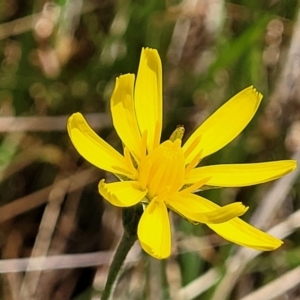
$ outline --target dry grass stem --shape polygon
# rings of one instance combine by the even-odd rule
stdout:
[[[68,115],[63,116],[59,116],[25,117],[0,117],[0,132],[32,132],[45,131],[49,132],[54,131],[66,131],[66,126]],[[91,113],[85,115],[85,116],[89,123],[95,130],[110,127],[111,125],[111,120],[110,116],[106,113]]]

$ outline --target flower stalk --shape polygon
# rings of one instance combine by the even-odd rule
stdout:
[[[106,300],[111,299],[113,293],[115,288],[118,277],[120,273],[121,268],[125,260],[128,253],[134,244],[137,239],[137,229],[140,218],[142,214],[142,206],[137,206],[130,208],[124,208],[122,211],[122,217],[124,230],[123,235],[116,251],[109,269],[107,280],[102,294],[101,300]]]

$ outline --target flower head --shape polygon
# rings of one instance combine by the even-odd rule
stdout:
[[[114,206],[129,207],[140,203],[144,204],[145,209],[138,226],[138,237],[142,247],[149,254],[159,259],[166,258],[171,254],[171,235],[168,208],[194,223],[204,223],[221,236],[226,239],[240,245],[264,251],[273,250],[281,245],[282,241],[250,225],[238,218],[248,210],[242,203],[236,202],[222,207],[194,193],[204,187],[237,187],[263,183],[280,177],[295,169],[297,163],[292,160],[247,164],[228,164],[196,167],[203,158],[217,151],[229,143],[243,130],[253,117],[263,97],[252,87],[248,87],[233,97],[197,128],[182,146],[183,127],[178,127],[169,139],[161,143],[162,119],[162,70],[160,58],[156,50],[147,48],[142,50],[139,68],[136,80],[133,74],[120,75],[117,79],[110,103],[113,124],[123,144],[123,154],[119,153],[92,130],[80,113],[73,114],[68,121],[68,132],[74,146],[84,158],[97,167],[116,175],[121,181],[110,183],[101,180],[99,184],[99,193]]]

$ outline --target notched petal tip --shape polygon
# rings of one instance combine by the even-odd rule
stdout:
[[[156,251],[150,246],[145,243],[144,243],[140,240],[139,239],[141,247],[144,251],[154,258],[159,259],[157,260],[167,259],[171,254],[171,249],[170,249],[166,251]]]
[[[152,58],[158,59],[156,58],[158,58],[160,62],[160,59],[157,49],[152,48],[148,47],[143,47],[142,50],[142,56],[145,55],[146,57],[149,56],[153,56]]]
[[[283,245],[284,243],[283,241],[277,238],[273,237],[273,239],[272,244],[268,245],[268,246],[261,249],[261,247],[258,247],[257,250],[266,251],[273,251],[277,249]]]
[[[72,127],[72,124],[74,120],[74,118],[83,118],[83,115],[81,113],[77,112],[75,113],[74,113],[70,116],[69,117],[67,120],[67,128],[69,133],[70,133],[69,131]]]
[[[290,172],[294,171],[297,167],[298,165],[297,161],[295,160],[288,160],[286,161],[290,163]]]
[[[132,96],[133,92],[134,83],[135,77],[135,75],[130,73],[126,73],[128,74],[123,74],[117,77],[116,76],[116,81],[115,85],[111,98],[111,104],[113,105],[119,102],[121,102],[124,100],[123,99],[119,97],[123,94],[130,96]]]
[[[246,206],[241,202],[236,202],[224,206],[222,207],[222,211],[219,212],[219,216],[218,217],[220,221],[219,223],[227,222],[228,221],[236,217],[238,217],[246,213],[249,208],[250,207]]]
[[[263,95],[252,85],[250,86],[247,88],[246,88],[239,93],[246,92],[251,92],[256,96],[259,101],[261,101],[263,97]]]
[[[116,197],[107,187],[107,184],[105,184],[105,180],[103,179],[99,182],[98,187],[98,189],[101,196],[103,197],[108,201],[114,205],[115,205],[116,202],[118,202],[118,198],[117,200]]]

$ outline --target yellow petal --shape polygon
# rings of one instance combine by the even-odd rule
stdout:
[[[148,150],[151,150],[159,144],[162,126],[162,70],[161,61],[157,50],[147,48],[142,50],[135,88],[135,109],[140,130],[142,134],[146,129],[148,133],[148,140],[147,142]]]
[[[113,124],[118,134],[122,141],[128,148],[133,155],[136,160],[139,161],[141,153],[141,145],[142,139],[139,130],[134,109],[133,95],[134,81],[134,74],[127,74],[121,76],[117,78],[114,90],[111,99],[111,110],[112,114]]]
[[[201,179],[207,177],[209,178],[205,184],[207,185],[221,187],[236,187],[252,185],[263,183],[276,179],[289,173],[295,169],[297,165],[297,162],[293,160],[282,160],[284,161],[279,161],[259,163],[239,164],[230,164],[206,166],[193,169],[186,176],[185,180],[186,184],[192,184],[199,181]]]
[[[163,259],[169,257],[171,253],[171,234],[169,218],[168,214],[167,209],[163,201],[158,201],[155,197],[149,204],[146,208],[140,220],[138,227],[138,237],[142,247],[148,254],[158,259]]]
[[[233,203],[222,207],[213,208],[207,212],[203,212],[202,204],[203,198],[205,202],[210,201],[200,196],[186,198],[185,196],[181,196],[179,192],[177,194],[167,201],[167,205],[173,210],[179,214],[183,216],[189,220],[200,223],[211,223],[213,224],[222,223],[244,214],[248,209],[248,207],[246,207],[240,202]]]
[[[99,193],[108,201],[113,205],[120,207],[129,207],[134,205],[138,203],[146,196],[147,190],[140,189],[138,182],[134,181],[125,181],[110,183],[106,184],[104,180],[101,180],[98,187],[99,189]]]
[[[124,157],[95,133],[87,123],[83,116],[79,113],[75,113],[70,117],[69,117],[67,125],[68,133],[73,144],[79,153],[83,157],[92,164],[99,168],[116,174],[120,174],[130,178],[134,177],[133,176],[130,171],[129,171]]]
[[[214,231],[225,239],[242,246],[253,248],[257,250],[263,251],[267,251],[274,250],[284,243],[280,240],[256,228],[245,222],[239,218],[235,218],[231,220],[223,223],[217,224],[206,224]],[[218,205],[208,200],[203,198],[202,201],[202,208],[204,212],[207,211],[218,208]],[[198,197],[196,195],[190,194],[187,199]]]
[[[202,150],[202,157],[205,157],[217,151],[222,148],[234,139],[243,130],[253,117],[262,99],[262,95],[259,93],[251,86],[238,93],[222,106],[201,125],[196,130],[187,141],[183,147],[183,151],[187,151],[194,141],[200,137],[201,139],[197,146],[186,156],[186,164],[190,163],[197,154]]]
[[[245,247],[249,247],[261,251],[271,251],[276,249],[284,243],[282,241],[254,227],[239,218],[235,218],[225,223],[217,224],[206,224],[214,231],[225,239],[232,242]]]

